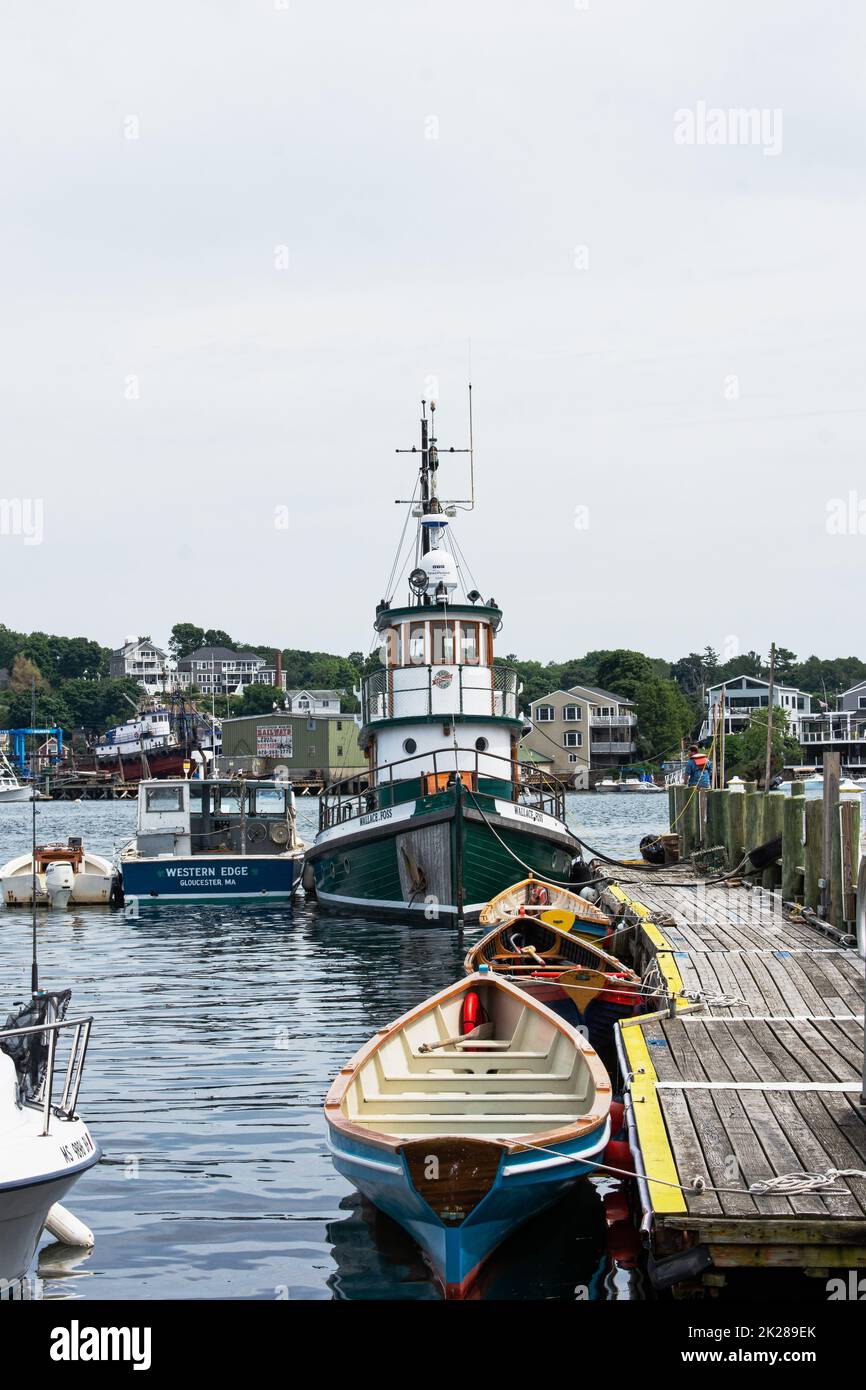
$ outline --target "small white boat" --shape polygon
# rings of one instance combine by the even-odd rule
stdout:
[[[594,791],[601,794],[616,792],[620,789],[618,780],[606,777],[595,785]]]
[[[22,784],[19,780],[5,754],[0,751],[0,803],[19,802],[25,802],[33,800],[33,791],[32,787]]]
[[[603,793],[635,793],[642,794],[663,792],[667,788],[660,787],[649,777],[622,777],[618,779],[606,778],[596,784],[595,791]]]
[[[71,837],[66,844],[55,843],[36,846],[36,905],[64,911],[69,903],[118,905],[121,900],[120,872],[107,858],[85,850],[80,837]],[[0,891],[7,906],[30,906],[33,899],[33,855],[29,853],[12,858],[0,870]]]
[[[23,1009],[8,1018],[0,1034],[0,1280],[10,1283],[23,1279],[31,1266],[42,1231],[46,1228],[63,1240],[85,1241],[89,1231],[57,1205],[81,1174],[97,1162],[101,1153],[76,1108],[92,1019],[64,1020],[70,997],[69,990],[55,993],[37,992]]]

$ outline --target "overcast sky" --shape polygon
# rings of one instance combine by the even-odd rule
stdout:
[[[707,643],[726,654],[779,641],[802,655],[866,654],[861,634],[866,507],[863,311],[866,6],[786,0],[648,4],[617,0],[468,0],[434,3],[286,0],[66,3],[6,7],[0,46],[3,491],[6,499],[43,499],[43,543],[0,535],[1,620],[16,628],[91,635],[114,647],[130,632],[165,639],[177,619],[223,628],[244,641],[343,652],[367,646],[403,519],[392,500],[412,490],[411,462],[393,451],[416,441],[419,398],[438,380],[440,443],[464,444],[471,343],[479,506],[458,533],[479,586],[506,610],[500,650],[545,660],[623,645],[674,658]],[[708,144],[706,111],[763,110],[762,135],[740,144],[732,121]],[[465,496],[465,460],[442,461],[442,491]]]

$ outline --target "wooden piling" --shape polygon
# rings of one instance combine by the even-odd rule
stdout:
[[[839,786],[841,771],[841,754],[837,752],[826,752],[823,759],[823,795],[822,799],[823,813],[820,910],[822,915],[829,920],[831,909],[831,894],[833,846],[838,834],[833,832],[838,822],[837,809],[839,798]]]
[[[764,843],[783,834],[783,825],[784,811],[787,798],[783,792],[774,791],[764,797],[762,837]],[[780,886],[782,877],[782,870],[778,863],[773,863],[765,869],[762,879],[763,887],[771,890]]]
[[[802,784],[793,783],[791,796],[784,801],[782,833],[783,837],[782,862],[782,895],[784,902],[803,902],[805,802]],[[799,784],[800,792],[794,792]]]
[[[731,870],[737,868],[744,856],[744,839],[745,795],[739,792],[726,792],[727,800],[726,806],[727,832],[726,842],[728,865]]]
[[[713,789],[708,792],[707,797],[706,832],[706,847],[711,848],[726,844],[725,827],[725,807],[728,796],[726,791],[719,789]]]
[[[861,809],[859,796],[856,800],[847,797],[842,800],[839,810],[840,829],[841,917],[841,924],[856,934],[856,887],[859,869],[859,844]]]
[[[805,801],[804,889],[804,907],[817,912],[820,902],[819,880],[821,876],[821,870],[823,850],[823,802],[817,799]]]
[[[763,843],[763,817],[765,796],[761,793],[756,791],[750,791],[745,794],[746,807],[745,812],[745,847],[747,851],[751,851]]]

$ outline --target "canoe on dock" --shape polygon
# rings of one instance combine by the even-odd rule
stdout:
[[[479,921],[482,926],[491,927],[507,922],[518,916],[532,915],[564,932],[573,931],[577,934],[602,946],[611,934],[611,917],[594,903],[574,892],[531,876],[502,891],[487,903],[480,913]]]
[[[614,1023],[636,1013],[642,1003],[641,978],[611,954],[594,944],[540,920],[525,915],[516,917],[490,931],[469,950],[463,965],[469,975],[485,964],[494,974],[507,978],[573,1025],[586,1027],[591,1045],[595,1048],[612,1044]]]
[[[401,1224],[425,1251],[448,1297],[465,1297],[485,1259],[514,1229],[550,1205],[589,1168],[586,1160],[599,1161],[609,1137],[611,1088],[606,1071],[588,1042],[549,1010],[510,983],[484,970],[448,987],[376,1034],[339,1073],[324,1103],[334,1164],[372,1203]]]

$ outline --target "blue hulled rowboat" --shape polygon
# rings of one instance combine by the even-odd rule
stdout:
[[[514,1229],[550,1205],[600,1158],[609,1138],[610,1081],[590,1043],[555,1014],[509,982],[482,970],[425,1001],[375,1035],[339,1073],[324,1102],[331,1150],[336,1168],[379,1208],[401,1224],[425,1251],[449,1299],[465,1297],[485,1259]]]

